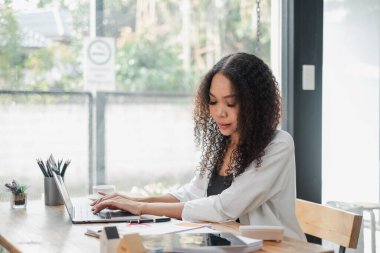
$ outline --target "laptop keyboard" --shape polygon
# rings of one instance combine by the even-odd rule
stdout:
[[[95,215],[92,212],[91,208],[88,204],[86,204],[81,205],[76,205],[75,208],[75,218],[80,219],[94,218]]]

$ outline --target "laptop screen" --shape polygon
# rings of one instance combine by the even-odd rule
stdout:
[[[170,218],[164,217],[157,217],[155,221],[155,219],[149,219],[143,218],[138,215],[135,215],[125,211],[114,210],[112,212],[108,210],[102,210],[97,216],[91,213],[86,212],[90,210],[90,206],[85,206],[89,208],[82,209],[83,205],[74,207],[67,190],[63,179],[59,172],[56,164],[53,157],[51,155],[48,161],[51,169],[50,170],[53,175],[55,182],[60,193],[62,197],[67,210],[71,219],[75,223],[101,222],[156,222],[171,220]],[[86,216],[78,218],[75,212],[77,207],[81,210],[85,210]],[[163,221],[162,218],[167,218]],[[89,216],[86,215],[89,214]]]
[[[68,193],[66,188],[64,184],[63,178],[59,175],[53,171],[53,173],[52,173],[58,189],[60,192],[63,199],[65,205],[67,209],[70,216],[71,217],[73,218],[74,216],[73,217],[74,208]]]

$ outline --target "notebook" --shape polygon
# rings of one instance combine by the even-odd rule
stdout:
[[[158,222],[169,221],[170,219],[169,217],[159,216],[155,216],[153,219],[152,216],[147,217],[136,215],[130,213],[125,211],[115,210],[109,210],[107,209],[103,210],[97,214],[93,214],[90,205],[85,203],[81,204],[73,204],[71,200],[65,185],[63,179],[59,173],[56,173],[56,164],[52,155],[49,159],[50,166],[53,168],[53,173],[52,173],[58,189],[61,195],[72,222],[75,224],[80,223],[98,223],[121,222],[139,223],[152,222]]]

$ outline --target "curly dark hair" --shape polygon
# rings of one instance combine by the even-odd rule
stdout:
[[[211,117],[209,109],[209,104],[210,100],[209,93],[212,80],[215,74],[221,73],[231,81],[240,108],[238,116],[237,130],[239,133],[239,141],[233,151],[226,173],[235,177],[243,173],[250,164],[255,161],[255,167],[260,167],[262,162],[262,158],[265,154],[264,150],[272,139],[280,120],[281,110],[281,99],[277,83],[269,67],[260,59],[253,55],[245,53],[236,53],[224,57],[217,63],[213,67],[204,77],[199,86],[195,99],[195,105],[193,117],[195,122],[194,132],[197,144],[201,146],[202,152],[201,161],[199,166],[201,177],[208,171],[209,177],[216,170],[220,169],[230,140],[230,136],[223,136],[220,132],[216,124]]]

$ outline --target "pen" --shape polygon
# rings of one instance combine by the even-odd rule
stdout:
[[[50,162],[46,161],[47,172],[48,172],[49,177],[53,177],[53,174],[51,173],[53,173],[49,163]]]
[[[145,218],[133,220],[130,220],[130,223],[151,223],[166,222],[171,220],[171,218],[169,217],[160,217],[156,218]]]
[[[62,160],[58,160],[58,171],[59,173],[57,174],[61,174],[61,165],[63,160],[61,159]]]
[[[160,222],[166,222],[171,220],[171,218],[169,217],[158,217],[160,218],[155,218],[154,221],[155,223]]]
[[[71,161],[72,160],[66,160],[63,166],[61,173],[61,177],[64,177],[65,172],[67,168]]]
[[[37,162],[39,167],[41,171],[45,177],[48,177],[47,173],[44,167],[44,165],[42,161],[43,160],[37,159]]]
[[[130,220],[129,223],[134,224],[139,223],[137,224],[144,223],[151,223],[155,221],[152,219],[137,219],[135,220]]]

